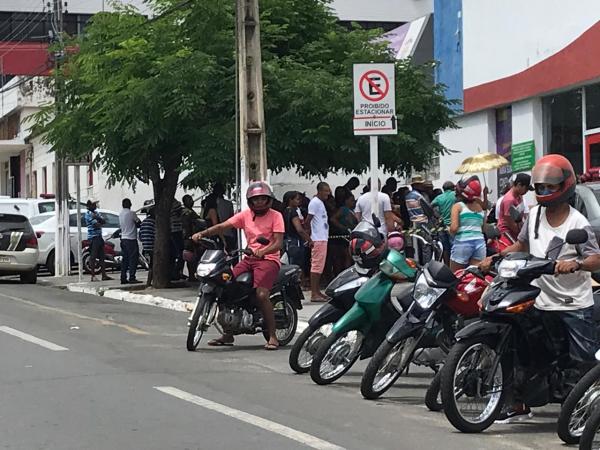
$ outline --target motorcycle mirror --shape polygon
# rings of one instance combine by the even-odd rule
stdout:
[[[121,230],[119,229],[117,229],[113,234],[112,232],[111,238],[119,238],[121,234]]]
[[[203,231],[207,229],[208,227],[207,221],[203,219],[197,219],[197,223],[199,230],[199,231]]]
[[[515,222],[519,222],[522,221],[522,213],[513,205],[511,205],[509,209],[509,215]]]
[[[586,230],[582,229],[573,229],[568,232],[566,238],[567,243],[572,245],[576,245],[585,243],[588,239],[588,234]]]
[[[257,242],[262,245],[268,245],[270,242],[271,241],[263,236],[259,236],[257,239]]]
[[[421,198],[420,201],[420,205],[423,210],[424,214],[429,218],[436,217],[436,214],[434,210],[431,206],[425,199]]]
[[[373,225],[377,228],[380,228],[381,226],[381,222],[374,212],[372,215],[372,221]]]
[[[500,233],[498,229],[495,225],[489,224],[485,224],[484,227],[483,231],[485,235],[488,239],[496,239],[496,238],[500,237]]]

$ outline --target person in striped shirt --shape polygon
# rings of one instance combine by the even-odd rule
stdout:
[[[457,203],[452,207],[449,233],[455,237],[450,256],[450,270],[455,271],[470,265],[477,265],[486,257],[486,244],[482,229],[486,214],[481,201],[482,188],[478,176],[473,176],[467,179],[459,181],[456,187]]]
[[[155,236],[155,209],[152,205],[147,211],[147,216],[141,223],[139,231],[139,237],[142,244],[143,252],[147,259],[149,264],[149,269],[147,285],[152,284],[153,255]]]

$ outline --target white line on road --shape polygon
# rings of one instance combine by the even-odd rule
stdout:
[[[0,326],[0,331],[5,333],[16,337],[28,342],[33,343],[53,351],[68,351],[69,349],[31,335],[14,329],[6,326]]]
[[[238,410],[229,407],[169,386],[156,386],[155,389],[164,393],[236,419],[263,429],[280,435],[296,441],[309,447],[319,450],[344,450],[344,448],[328,442],[316,437],[269,420]]]

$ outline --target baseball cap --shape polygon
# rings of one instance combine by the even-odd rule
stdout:
[[[531,176],[525,173],[518,173],[515,178],[514,180],[514,184],[519,184],[524,186],[528,186],[528,191],[532,191],[535,189],[534,188],[531,184]]]

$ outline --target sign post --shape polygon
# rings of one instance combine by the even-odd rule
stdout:
[[[355,136],[370,135],[370,171],[372,202],[372,212],[377,215],[379,210],[378,199],[379,184],[378,173],[378,135],[397,135],[395,103],[395,67],[393,63],[385,64],[355,64],[353,68],[354,106],[353,127]]]

